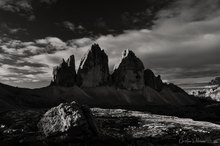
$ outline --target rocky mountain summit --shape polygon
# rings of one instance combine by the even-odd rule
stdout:
[[[90,105],[105,105],[110,107],[118,105],[123,106],[130,106],[141,107],[147,104],[165,105],[169,104],[174,105],[191,105],[195,103],[197,99],[192,99],[186,92],[177,86],[173,84],[168,84],[163,82],[160,75],[156,76],[151,69],[145,69],[143,62],[137,57],[133,51],[127,49],[122,52],[122,56],[119,62],[115,66],[112,74],[109,73],[108,57],[98,44],[94,44],[82,60],[81,60],[77,75],[75,73],[75,68],[74,70],[75,63],[73,55],[67,62],[63,61],[55,70],[54,75],[54,85],[50,88],[55,88],[59,86],[64,87],[63,91],[67,87],[72,87],[74,91],[68,91],[68,96],[75,95],[70,98],[74,97],[79,100],[86,99],[82,101],[89,101]],[[56,93],[56,97],[60,94]],[[67,63],[71,61],[72,59],[71,63]]]
[[[160,77],[161,76],[155,76],[153,72],[149,69],[145,69],[143,62],[135,55],[133,51],[127,49],[122,52],[122,56],[119,62],[115,66],[111,76],[109,72],[108,57],[103,49],[102,50],[98,44],[93,44],[88,52],[85,56],[81,61],[78,71],[76,76],[75,69],[75,65],[74,54],[65,63],[65,59],[58,67],[54,68],[52,85],[57,85],[67,87],[77,85],[82,88],[87,87],[113,86],[117,88],[129,90],[142,90],[146,85],[155,90],[161,91],[164,85]]]
[[[90,50],[89,51],[81,61],[80,64],[78,71],[77,78],[77,82],[79,86],[84,87],[93,87],[107,85],[109,82],[109,72],[108,61],[108,57],[104,51],[103,49],[102,51],[98,44],[93,44]]]
[[[151,70],[147,69],[145,70],[143,63],[131,50],[125,50],[122,55],[121,61],[116,65],[112,75],[109,74],[108,61],[108,57],[104,51],[96,44],[94,44],[82,60],[77,75],[75,69],[75,60],[73,54],[67,61],[63,60],[61,64],[54,68],[53,79],[50,86],[37,89],[28,89],[18,88],[1,84],[0,85],[0,110],[7,110],[27,107],[36,108],[43,108],[55,106],[63,102],[67,102],[75,101],[92,107],[115,108],[133,108],[136,110],[148,109],[146,105],[155,105],[178,106],[193,105],[198,103],[198,98],[190,96],[183,90],[176,85],[164,83],[159,76],[155,76]]]
[[[75,64],[75,60],[74,55],[71,55],[67,61],[66,61],[63,59],[62,63],[58,66],[54,68],[53,73],[53,81],[51,83],[52,85],[56,85],[68,87],[75,85],[76,81],[76,77]]]
[[[138,58],[136,56],[132,51],[127,49],[122,52],[122,57],[119,63],[115,65],[113,75],[112,73],[112,78],[113,84],[120,88],[125,89],[131,90],[136,89],[143,89],[144,87],[144,66],[141,60]]]

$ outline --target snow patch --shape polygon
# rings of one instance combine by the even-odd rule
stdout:
[[[191,90],[187,92],[191,95],[192,95],[204,98],[211,98],[212,100],[219,101],[220,103],[220,87],[217,86],[213,86],[209,88],[205,88],[201,90]]]
[[[127,49],[123,51],[122,54],[122,59],[127,57],[130,51],[131,50]]]

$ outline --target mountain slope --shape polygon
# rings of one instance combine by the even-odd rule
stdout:
[[[13,87],[1,84],[0,89],[1,93],[0,98],[1,109],[22,108],[45,108],[57,105],[62,102],[68,101],[72,101],[74,100],[82,104],[86,104],[90,106],[113,107],[119,106],[128,107],[133,107],[137,108],[143,107],[147,105],[171,105],[175,106],[184,105],[190,105],[195,104],[197,100],[188,96],[178,93],[172,92],[168,89],[165,89],[159,92],[147,86],[144,90],[131,91],[123,89],[118,89],[114,87],[110,86],[106,86],[91,88],[80,88],[76,86],[67,88],[58,86],[51,86],[43,88],[37,89],[26,89]]]

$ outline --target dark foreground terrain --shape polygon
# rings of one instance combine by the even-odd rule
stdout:
[[[62,135],[49,137],[45,137],[37,128],[37,124],[45,112],[47,110],[22,110],[2,112],[0,116],[0,146],[20,145],[24,146],[25,145],[37,146],[60,145],[66,146],[79,145],[133,145],[138,146],[149,145],[153,146],[162,145],[171,145],[175,146],[180,145],[211,145],[216,146],[220,144],[220,125],[214,124],[210,122],[205,122],[195,121],[191,119],[179,118],[172,116],[166,116],[127,110],[117,109],[110,109],[92,108],[91,110],[95,118],[96,123],[99,129],[99,134],[91,137],[72,137],[68,135]]]

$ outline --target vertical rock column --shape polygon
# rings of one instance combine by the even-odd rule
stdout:
[[[122,57],[119,63],[115,65],[114,70],[112,76],[113,84],[119,88],[131,90],[139,90],[144,88],[144,66],[142,62],[139,58],[137,58],[133,52],[129,50],[126,50],[122,52]]]
[[[150,87],[158,91],[161,91],[163,87],[163,83],[161,79],[160,75],[159,75],[156,77],[153,72],[149,69],[146,69],[144,72],[144,77],[145,85]]]
[[[98,44],[94,44],[89,51],[81,61],[80,64],[77,75],[77,84],[81,87],[94,87],[108,85],[109,79],[109,72],[108,61],[108,57],[104,51],[103,49],[102,51]]]
[[[75,63],[75,59],[73,54],[67,61],[67,62],[63,59],[62,63],[58,66],[54,68],[53,73],[53,82],[51,82],[55,85],[61,86],[68,87],[74,86],[76,83],[76,78]]]

